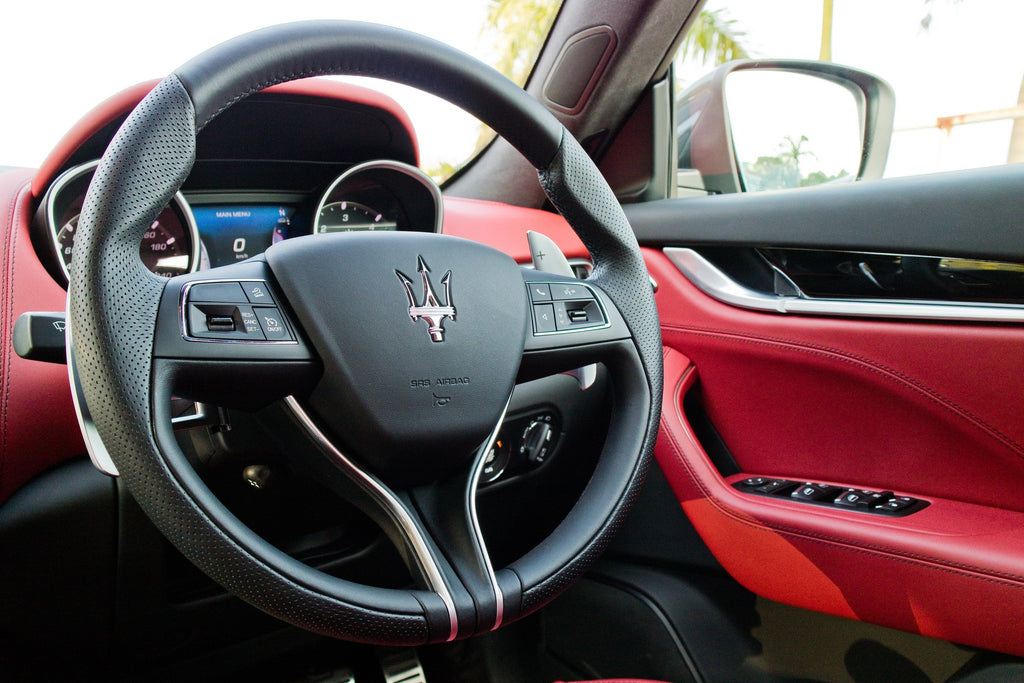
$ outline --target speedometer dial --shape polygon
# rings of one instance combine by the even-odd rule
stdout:
[[[164,277],[170,277],[194,271],[199,264],[200,243],[191,210],[181,193],[177,193],[144,234],[140,243],[140,259],[151,272]],[[91,162],[68,171],[55,181],[45,199],[46,221],[64,276],[68,275],[83,201],[98,162]]]
[[[317,224],[317,233],[323,233],[366,230],[396,230],[397,222],[393,219],[386,218],[382,213],[363,204],[351,201],[335,201],[324,206],[319,214]]]
[[[192,240],[174,211],[171,207],[166,207],[146,232],[140,246],[140,257],[146,267],[152,272],[163,277],[171,277],[190,272],[193,265]],[[69,270],[73,251],[75,234],[80,216],[75,213],[60,229],[57,234],[57,241],[61,258],[65,268]]]

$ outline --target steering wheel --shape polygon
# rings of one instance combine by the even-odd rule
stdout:
[[[635,237],[613,193],[583,149],[546,109],[494,70],[444,44],[394,28],[353,22],[304,22],[259,30],[213,48],[188,62],[154,88],[127,119],[99,164],[82,211],[71,270],[68,315],[83,396],[103,444],[129,490],[163,534],[205,573],[244,600],[293,625],[338,638],[382,644],[443,642],[488,631],[537,610],[570,585],[593,561],[630,509],[648,466],[658,424],[662,376],[660,333],[651,287]],[[586,281],[530,272],[490,247],[447,236],[416,233],[368,233],[309,236],[286,240],[250,261],[165,280],[148,273],[139,257],[140,238],[191,171],[198,132],[224,109],[261,89],[280,82],[324,74],[373,76],[404,83],[445,98],[491,126],[533,163],[548,197],[584,241],[596,266]],[[400,551],[416,584],[407,589],[384,589],[337,579],[291,558],[239,521],[205,485],[173,438],[169,408],[172,396],[247,408],[274,405],[284,417],[271,425],[287,451],[373,517]],[[607,365],[615,404],[607,438],[591,479],[570,512],[545,540],[505,568],[492,567],[476,515],[475,487],[516,382],[597,362]],[[538,323],[547,311],[585,311],[550,328]]]

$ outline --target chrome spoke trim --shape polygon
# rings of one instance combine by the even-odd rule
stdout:
[[[663,251],[681,273],[699,289],[716,300],[736,307],[772,313],[852,317],[866,317],[977,322],[1024,322],[1024,306],[1012,304],[975,303],[944,301],[875,299],[834,299],[810,297],[800,294],[780,296],[750,289],[738,283],[693,249],[666,247]]]
[[[469,484],[468,497],[470,516],[469,520],[481,554],[485,571],[495,596],[496,604],[495,623],[490,630],[495,630],[501,626],[503,619],[503,595],[497,580],[489,555],[478,517],[476,496],[483,470],[486,464],[486,456],[494,446],[503,423],[512,398],[511,393],[493,430],[476,455]]]
[[[405,507],[391,490],[371,474],[364,471],[340,451],[317,426],[295,397],[289,396],[284,399],[285,405],[300,425],[315,442],[334,458],[335,462],[352,481],[366,492],[371,498],[390,518],[405,540],[409,553],[427,584],[428,589],[437,594],[444,603],[449,614],[450,630],[448,641],[454,640],[458,633],[458,621],[454,601],[433,554],[421,530]]]
[[[74,409],[90,460],[99,471],[111,477],[118,477],[119,473],[100,436],[91,416],[85,399],[82,385],[77,368],[72,340],[72,336],[70,311],[66,308],[65,315],[65,336],[66,354],[68,373]]]

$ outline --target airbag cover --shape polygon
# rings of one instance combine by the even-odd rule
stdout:
[[[515,381],[528,327],[526,292],[518,265],[509,257],[485,245],[453,237],[415,233],[378,233],[367,232],[309,236],[280,242],[266,251],[267,260],[289,305],[325,365],[322,379],[309,397],[310,408],[346,450],[392,484],[407,485],[429,481],[464,463],[497,424]]]

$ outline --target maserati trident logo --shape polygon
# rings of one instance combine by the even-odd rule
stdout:
[[[428,332],[433,342],[444,342],[444,331],[442,324],[445,318],[456,320],[456,310],[452,304],[450,286],[452,273],[449,269],[442,278],[441,282],[445,290],[445,304],[441,305],[433,289],[428,275],[430,271],[422,256],[418,256],[418,263],[417,270],[421,275],[423,283],[423,305],[417,305],[412,289],[413,281],[403,273],[396,268],[395,272],[402,284],[408,297],[409,305],[408,314],[414,322],[420,319],[425,320],[428,324]]]

